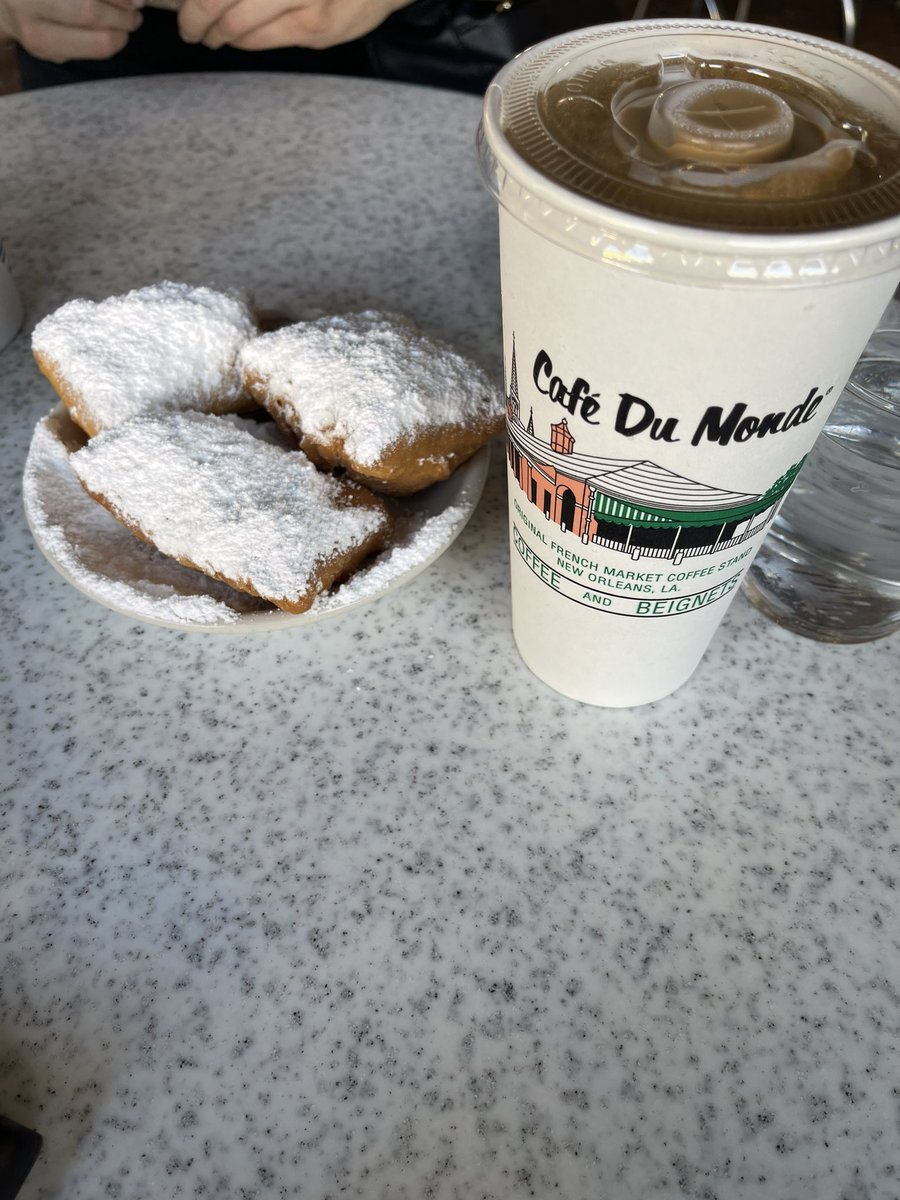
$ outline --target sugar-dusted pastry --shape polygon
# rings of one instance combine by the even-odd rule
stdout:
[[[70,457],[70,464],[85,490],[138,536],[156,546],[165,555],[293,613],[306,611],[318,595],[351,573],[367,556],[383,548],[392,523],[384,501],[357,483],[321,473],[303,454],[254,437],[236,418],[194,412],[139,418],[98,435]]]
[[[429,337],[404,318],[369,311],[294,324],[250,340],[239,355],[246,388],[269,411],[279,425],[297,437],[304,452],[323,467],[339,467],[377,491],[408,495],[448,476],[503,427],[504,405],[499,391],[480,368],[443,343]]]
[[[236,296],[207,288],[166,281],[97,302],[83,299],[71,300],[39,322],[33,333],[32,347],[38,365],[58,393],[74,421],[91,436],[139,415],[182,410],[233,412],[252,405],[244,393],[236,360],[241,348],[257,329],[247,305]]]

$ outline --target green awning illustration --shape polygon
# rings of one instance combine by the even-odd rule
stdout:
[[[745,521],[775,504],[791,485],[802,464],[803,459],[782,476],[763,495],[739,493],[711,487],[678,475],[648,461],[629,463],[620,469],[586,479],[593,492],[593,515],[599,521],[639,527],[661,526],[714,527]]]

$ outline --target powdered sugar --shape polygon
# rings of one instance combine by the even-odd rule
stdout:
[[[383,504],[349,504],[349,484],[319,472],[302,454],[263,442],[228,420],[198,412],[137,419],[93,438],[71,458],[72,468],[89,492],[101,496],[130,523],[145,532],[165,555],[190,561],[210,573],[237,582],[248,582],[259,595],[276,603],[302,604],[310,593],[319,590],[318,576],[333,562],[351,554],[388,526]]]
[[[166,281],[97,303],[82,299],[72,300],[42,320],[33,331],[32,347],[58,371],[74,394],[80,397],[93,429],[111,428],[142,413],[202,408],[213,402],[222,409],[237,406],[242,388],[235,361],[242,346],[255,332],[255,324],[245,304],[236,297],[207,288]]]
[[[494,423],[504,411],[501,393],[479,367],[445,344],[427,336],[405,318],[369,311],[341,316],[331,316],[297,324],[255,338],[243,348],[239,361],[243,370],[263,380],[271,391],[292,406],[298,425],[309,438],[325,440],[340,439],[349,458],[362,466],[374,466],[388,449],[425,429]]]

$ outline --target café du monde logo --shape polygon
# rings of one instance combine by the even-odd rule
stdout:
[[[526,500],[561,530],[578,536],[582,542],[621,552],[636,560],[644,556],[667,559],[677,566],[685,558],[724,552],[754,537],[773,518],[778,504],[791,485],[803,462],[796,463],[763,494],[735,493],[683,477],[649,460],[603,458],[577,453],[576,440],[565,418],[550,426],[549,442],[536,436],[531,412],[526,426],[521,419],[515,345],[513,341],[509,391],[507,397],[507,448],[509,465]]]

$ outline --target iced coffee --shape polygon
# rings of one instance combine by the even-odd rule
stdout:
[[[534,109],[510,112],[506,133],[523,158],[571,189],[636,214],[710,228],[778,232],[846,227],[889,217],[900,211],[900,141],[896,131],[876,114],[813,83],[738,61],[699,58],[688,54],[661,54],[653,65],[591,67],[545,86]]]
[[[513,628],[523,659],[539,677],[566,694],[599,705],[639,705],[668,695],[692,675],[900,276],[900,72],[854,51],[781,31],[706,21],[632,23],[583,31],[533,48],[502,71],[486,96],[480,146],[483,171],[499,205],[506,378]]]

